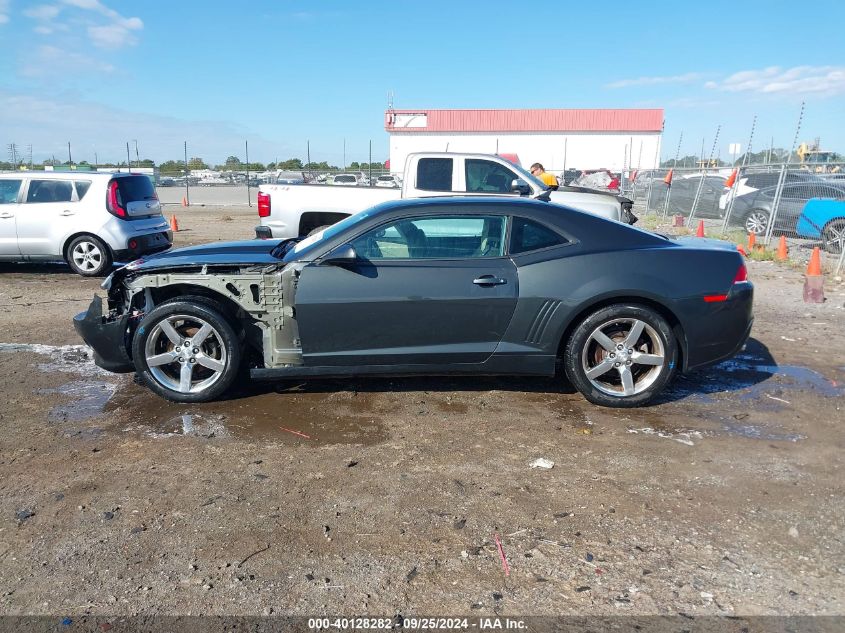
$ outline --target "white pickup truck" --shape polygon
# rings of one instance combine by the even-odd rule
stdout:
[[[266,238],[292,238],[306,235],[316,228],[335,223],[348,216],[381,203],[398,199],[457,195],[480,196],[538,196],[547,191],[546,185],[518,166],[499,156],[483,154],[441,153],[415,153],[408,156],[401,190],[371,187],[344,188],[314,184],[291,185],[287,184],[266,184],[260,186],[257,199],[260,224],[256,229],[256,236]],[[546,193],[551,201],[618,221],[633,223],[630,207],[622,208],[631,201],[613,194],[576,187],[564,187]]]

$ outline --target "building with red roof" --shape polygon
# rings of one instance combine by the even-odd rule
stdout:
[[[536,161],[542,163],[548,172],[560,173],[568,168],[587,169],[607,168],[616,171],[655,167],[654,162],[659,155],[664,113],[663,109],[549,109],[493,110],[390,109],[385,112],[385,129],[390,137],[390,163],[393,171],[402,171],[408,153],[424,151],[472,152],[515,155],[525,168]]]

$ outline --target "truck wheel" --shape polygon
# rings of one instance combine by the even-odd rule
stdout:
[[[98,238],[91,235],[81,235],[71,241],[66,250],[66,261],[74,272],[82,276],[90,277],[103,275],[111,266],[112,262],[111,250]]]
[[[568,380],[591,402],[601,406],[621,408],[641,406],[658,394],[674,376],[677,359],[677,343],[672,329],[663,317],[651,308],[640,305],[617,304],[599,309],[586,317],[577,327],[571,336],[564,354],[564,365]]]
[[[241,361],[241,349],[238,337],[217,303],[213,300],[194,302],[182,298],[162,303],[145,316],[136,331],[133,341],[133,358],[138,374],[151,390],[168,400],[186,403],[203,402],[216,399],[230,387],[237,377]]]
[[[329,227],[331,225],[322,225],[324,226],[320,226],[313,229],[307,233],[306,237],[309,237]]]

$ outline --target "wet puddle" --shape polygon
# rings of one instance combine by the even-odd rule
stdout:
[[[302,383],[248,384],[235,391],[229,399],[209,403],[185,405],[164,401],[128,376],[118,377],[95,366],[90,349],[80,345],[56,346],[0,343],[0,353],[30,352],[46,357],[37,367],[43,372],[74,374],[74,379],[59,387],[35,392],[65,396],[49,413],[49,421],[75,423],[93,419],[105,429],[163,438],[182,436],[271,440],[300,445],[350,444],[373,445],[389,438],[383,419],[397,411],[418,406],[420,415],[434,413],[460,416],[469,413],[471,408],[487,406],[484,397],[463,397],[457,392],[495,390],[516,392],[543,409],[568,408],[559,415],[577,434],[592,435],[594,426],[571,396],[558,380],[417,378],[356,381],[315,380]],[[628,412],[627,433],[657,436],[691,446],[705,437],[724,436],[763,440],[797,442],[806,436],[769,427],[744,413],[726,417],[723,410],[712,414],[707,404],[724,404],[726,395],[755,412],[778,411],[789,405],[790,392],[807,392],[820,397],[841,397],[845,392],[845,381],[830,380],[806,367],[776,364],[759,343],[730,361],[678,379],[661,400],[660,409],[696,402],[705,405],[692,421],[687,413],[670,422],[655,415],[655,408]],[[421,400],[410,402],[408,394],[421,392]]]
[[[168,402],[152,394],[142,385],[126,384],[104,405],[104,412],[111,424],[125,431],[142,433],[155,437],[168,437],[180,435],[210,438],[230,437],[246,439],[272,439],[291,443],[309,445],[346,444],[373,445],[385,440],[389,435],[374,406],[367,406],[367,394],[352,395],[347,391],[336,392],[340,397],[329,396],[325,393],[289,392],[277,387],[275,391],[237,393],[230,399],[207,403],[186,405]]]

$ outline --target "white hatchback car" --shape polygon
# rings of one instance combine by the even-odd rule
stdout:
[[[97,276],[107,272],[115,261],[127,262],[146,254],[167,250],[172,244],[172,232],[162,213],[155,189],[149,178],[140,174],[81,172],[52,172],[31,171],[0,174],[0,261],[47,261],[64,259],[75,272],[84,276]]]

